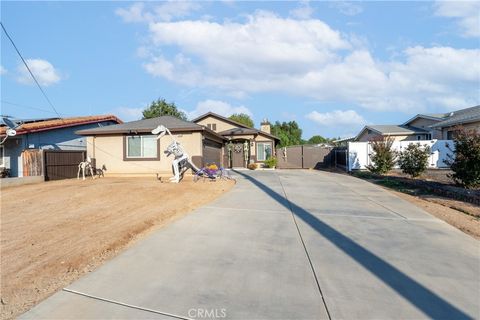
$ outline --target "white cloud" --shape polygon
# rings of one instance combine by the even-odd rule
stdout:
[[[364,125],[366,122],[366,120],[354,110],[346,110],[344,111],[340,110],[336,110],[331,112],[321,113],[314,111],[306,115],[306,119],[307,118],[315,122],[320,125],[325,126],[353,126]]]
[[[438,16],[452,18],[457,20],[458,24],[462,31],[462,35],[466,37],[480,37],[480,1],[437,1],[435,4],[435,14]]]
[[[310,6],[308,1],[302,1],[299,7],[290,11],[290,15],[295,18],[302,19],[307,19],[311,18],[312,14],[314,13],[314,9]]]
[[[1,64],[0,66],[0,75],[3,75],[7,73],[8,72],[6,68],[4,68]]]
[[[39,83],[44,86],[48,86],[57,83],[61,80],[61,76],[51,63],[46,60],[40,59],[26,59],[26,62],[30,69],[33,74]],[[30,74],[25,66],[22,64],[17,67],[19,75],[17,78],[17,82],[24,84],[33,84],[34,82]]]
[[[164,78],[172,82],[196,88],[213,89],[232,95],[244,96],[260,92],[278,92],[311,98],[317,101],[333,101],[356,104],[371,110],[391,110],[409,112],[420,112],[433,108],[437,110],[459,108],[479,103],[478,90],[480,67],[480,49],[457,49],[449,47],[411,47],[399,52],[392,61],[382,61],[375,59],[362,43],[333,29],[323,22],[315,19],[299,20],[281,17],[269,12],[257,11],[242,22],[225,21],[221,23],[198,20],[185,20],[173,22],[157,22],[148,24],[151,40],[149,54],[145,56],[144,70],[154,76]],[[168,54],[169,50],[162,50],[165,46],[176,49],[182,53]]]
[[[145,108],[137,108],[123,107],[119,107],[113,110],[113,114],[117,115],[119,118],[125,121],[130,121],[137,120],[141,119],[143,115],[142,112]]]
[[[363,12],[363,8],[357,3],[350,2],[344,1],[333,1],[330,3],[332,7],[336,8],[340,13],[345,14],[343,15],[353,16],[357,15]]]
[[[223,116],[228,117],[233,114],[238,113],[244,113],[252,117],[252,112],[248,108],[244,106],[233,106],[227,102],[216,100],[206,100],[198,103],[195,109],[191,111],[187,111],[188,118],[193,119],[208,112],[213,112]]]
[[[196,2],[182,1],[166,1],[161,4],[154,6],[151,11],[147,11],[144,3],[135,3],[127,9],[123,8],[118,8],[115,12],[118,16],[122,17],[123,21],[131,23],[136,22],[170,21],[176,18],[180,18],[188,16],[194,11],[198,10],[200,8],[200,4]]]

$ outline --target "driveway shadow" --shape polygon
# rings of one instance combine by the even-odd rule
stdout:
[[[235,171],[238,175],[242,176],[255,185],[276,201],[288,209],[292,211],[294,215],[302,220],[310,226],[326,239],[339,249],[348,255],[373,274],[384,283],[403,297],[427,316],[434,319],[475,319],[430,290],[395,267],[322,221],[301,207],[290,201],[285,202],[285,197],[253,177],[240,171]]]

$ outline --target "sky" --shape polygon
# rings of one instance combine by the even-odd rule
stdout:
[[[142,110],[159,97],[174,103],[192,119],[208,111],[226,116],[242,112],[250,115],[258,128],[261,121],[298,121],[305,140],[316,134],[328,137],[347,137],[356,135],[363,126],[370,124],[401,124],[419,113],[447,112],[480,104],[480,1],[469,2],[385,1],[364,2],[324,1],[281,1],[255,2],[251,1],[153,2],[17,2],[1,1],[0,6],[2,22],[54,106],[63,117],[114,113],[125,122],[140,119]],[[0,72],[1,90],[1,114],[18,118],[56,117],[55,113],[34,83],[8,39],[2,31]]]

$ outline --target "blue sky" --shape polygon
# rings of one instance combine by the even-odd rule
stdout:
[[[138,119],[149,102],[160,97],[174,102],[192,118],[210,110],[227,116],[233,112],[249,112],[257,125],[264,118],[274,121],[296,120],[304,130],[304,138],[319,134],[327,137],[355,135],[364,124],[387,124],[402,123],[417,113],[444,112],[480,104],[480,2],[313,2],[234,2],[15,2],[1,1],[1,20],[59,112],[66,116],[114,113],[125,121]],[[8,39],[1,33],[1,113],[20,118],[56,116],[26,72]]]

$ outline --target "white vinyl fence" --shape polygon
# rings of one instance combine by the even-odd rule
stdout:
[[[449,158],[446,156],[453,153],[449,150],[448,146],[453,149],[454,148],[454,144],[452,140],[422,140],[420,141],[397,141],[393,143],[392,150],[399,152],[404,150],[405,147],[412,143],[421,145],[422,146],[426,145],[430,147],[431,153],[429,159],[429,168],[445,168],[449,167],[443,161]],[[374,152],[369,142],[348,142],[348,171],[362,169],[366,169],[366,166],[371,164],[370,155]]]

